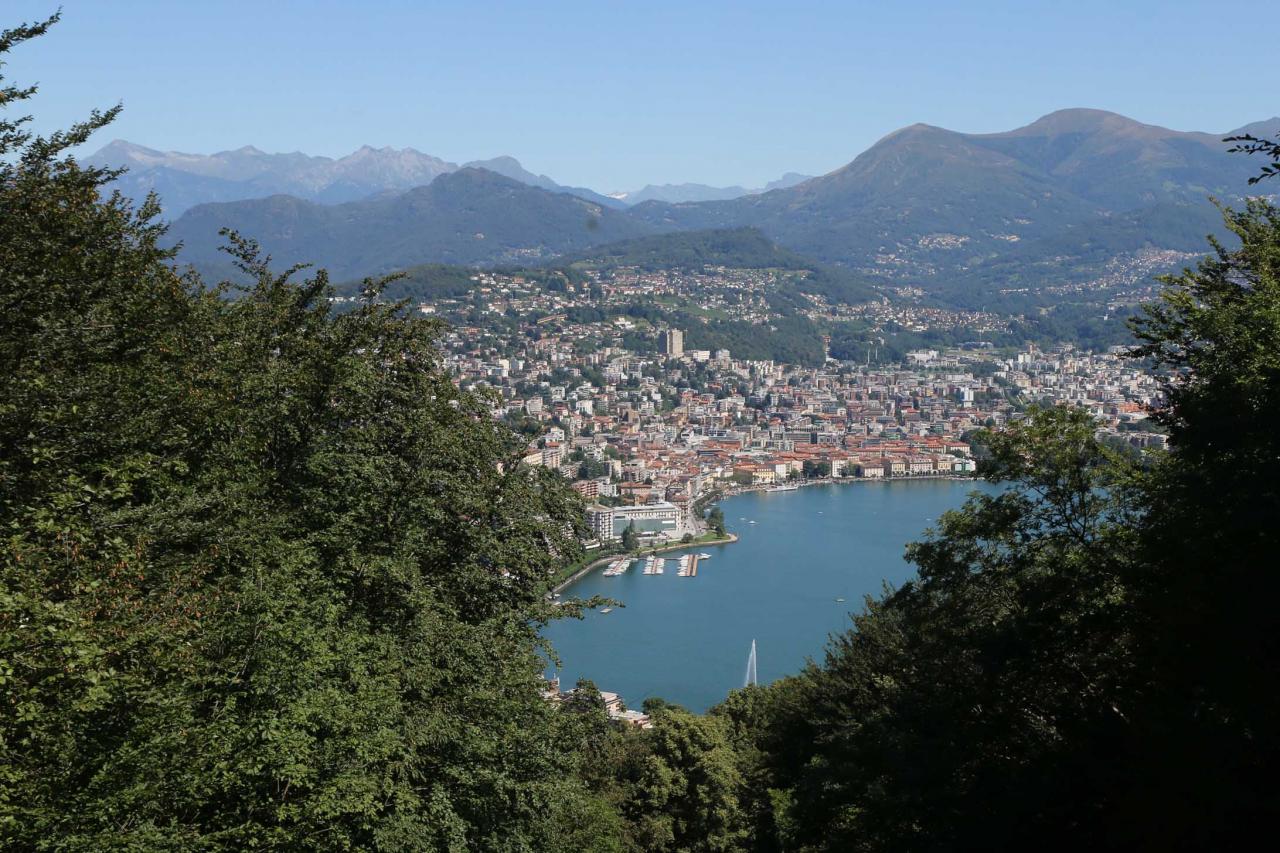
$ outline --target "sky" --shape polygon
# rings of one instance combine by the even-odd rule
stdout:
[[[1223,131],[1276,115],[1274,2],[1195,2],[1132,0],[836,2],[533,0],[511,3],[467,2],[236,0],[3,0],[0,29],[63,9],[63,20],[46,36],[15,49],[2,73],[8,81],[41,85],[31,110],[38,130],[54,130],[96,108],[123,102],[125,112],[88,149],[118,138],[155,148],[205,154],[250,144],[262,149],[340,156],[363,145],[409,147],[456,162],[507,154],[562,183],[609,191],[637,189],[645,184],[690,182],[758,187],[788,171],[819,175],[837,168],[895,129],[920,121],[969,133],[1009,130],[1059,108],[1095,107],[1179,130]]]

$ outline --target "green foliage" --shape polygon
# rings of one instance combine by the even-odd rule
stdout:
[[[722,509],[718,506],[713,506],[707,514],[707,522],[712,531],[722,538],[725,534],[725,517]]]
[[[802,475],[806,478],[823,478],[831,476],[832,468],[830,461],[805,459],[803,463],[802,468]]]
[[[1270,792],[1280,746],[1274,721],[1280,717],[1280,637],[1274,629],[1274,603],[1280,591],[1276,554],[1280,552],[1280,480],[1280,276],[1280,208],[1254,198],[1243,211],[1223,211],[1229,228],[1239,240],[1238,249],[1219,246],[1193,270],[1167,278],[1164,295],[1135,325],[1142,355],[1169,372],[1168,405],[1154,416],[1167,430],[1174,451],[1162,457],[1142,486],[1150,517],[1142,532],[1144,561],[1134,585],[1141,591],[1141,648],[1157,674],[1142,706],[1148,734],[1141,753],[1142,771],[1152,782],[1142,804],[1148,815],[1170,802],[1179,803],[1178,820],[1165,824],[1168,837],[1180,834],[1210,846],[1224,835],[1273,819],[1278,806]]]
[[[339,318],[328,312],[326,277],[271,273],[250,242],[231,237],[233,255],[249,285],[234,301],[170,270],[152,200],[135,210],[124,199],[98,197],[109,172],[82,168],[62,154],[113,116],[111,112],[44,139],[30,135],[8,113],[0,122],[0,292],[5,317],[0,359],[0,846],[15,849],[241,850],[257,847],[348,849],[565,849],[558,825],[600,825],[599,807],[573,778],[573,759],[560,747],[560,719],[540,696],[537,626],[550,614],[544,596],[553,567],[574,555],[580,503],[557,476],[516,465],[524,443],[490,420],[484,402],[459,391],[437,365],[436,326],[369,302]],[[4,32],[0,52],[45,31],[44,24]],[[4,88],[6,111],[32,91]]]
[[[653,711],[654,728],[644,734],[645,753],[633,764],[624,768],[630,783],[622,811],[629,824],[631,836],[642,849],[650,851],[728,851],[743,849],[749,833],[745,816],[740,803],[744,783],[725,723],[717,717],[694,715],[670,706]]]
[[[1260,199],[1224,214],[1234,243],[1166,282],[1164,298],[1133,324],[1140,356],[1167,375],[1167,404],[1152,415],[1170,433],[1171,453],[1137,458],[1111,449],[1080,409],[1033,409],[1005,431],[976,434],[986,476],[1007,488],[973,498],[907,551],[919,577],[873,600],[801,675],[734,693],[705,716],[651,698],[651,730],[611,722],[596,687],[585,681],[557,707],[542,696],[539,627],[557,611],[545,598],[555,569],[580,558],[581,502],[556,473],[519,464],[527,441],[489,418],[487,402],[459,390],[439,366],[435,324],[376,301],[384,282],[366,281],[354,311],[332,314],[326,274],[273,273],[253,242],[226,234],[239,288],[174,272],[153,198],[138,205],[100,191],[115,175],[65,156],[114,117],[114,109],[48,138],[28,133],[25,119],[0,116],[0,713],[0,847],[25,850],[686,850],[1241,849],[1276,823],[1280,638],[1274,628],[1280,525],[1280,210]],[[45,32],[54,20],[0,33],[0,55]],[[0,102],[8,111],[35,91],[6,84]],[[460,287],[446,269],[422,287]],[[723,511],[713,507],[706,520],[723,535]],[[785,317],[798,337],[808,320]]]

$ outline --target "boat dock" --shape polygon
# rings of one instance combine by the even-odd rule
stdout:
[[[680,557],[678,561],[678,576],[683,577],[696,577],[697,573],[697,568],[700,556],[696,554],[687,554]]]
[[[603,572],[603,576],[608,577],[615,577],[623,574],[629,569],[632,562],[631,558],[621,558],[611,562]]]
[[[675,562],[677,569],[676,574],[680,577],[696,577],[700,561],[712,558],[710,553],[691,553],[684,554],[677,558],[670,558],[670,561]],[[651,555],[643,560],[642,569],[642,575],[659,575],[664,574],[664,565],[669,560],[655,555]],[[623,573],[628,569],[615,570],[615,564],[611,564],[604,574],[608,577]]]

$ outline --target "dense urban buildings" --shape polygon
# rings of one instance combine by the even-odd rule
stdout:
[[[1090,353],[1069,345],[996,348],[981,341],[954,347],[912,350],[895,363],[828,359],[818,367],[742,357],[726,348],[701,348],[688,345],[691,332],[640,316],[632,305],[699,297],[700,303],[759,326],[762,335],[780,321],[768,297],[788,280],[773,271],[708,268],[696,274],[626,270],[551,289],[523,275],[477,271],[472,295],[422,302],[418,310],[452,321],[443,338],[446,366],[461,386],[490,393],[493,416],[505,420],[530,437],[525,463],[556,469],[569,479],[588,505],[587,522],[597,543],[619,539],[630,526],[642,542],[662,542],[701,532],[701,511],[710,496],[819,478],[865,479],[972,475],[978,463],[970,439],[978,429],[1001,426],[1033,404],[1081,406],[1095,416],[1099,432],[1128,447],[1162,446],[1165,438],[1146,421],[1147,409],[1160,398],[1157,379],[1125,356],[1122,348]],[[897,327],[999,330],[1005,321],[993,316],[876,303],[833,309],[820,297],[806,297],[812,316],[838,310]]]

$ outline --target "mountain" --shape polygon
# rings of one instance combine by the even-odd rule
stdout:
[[[744,196],[792,186],[808,180],[812,177],[789,171],[777,180],[769,182],[764,189],[748,189],[740,186],[718,187],[695,183],[648,185],[638,191],[621,193],[614,195],[629,205],[641,204],[646,201],[657,201],[671,203],[678,203],[729,200]]]
[[[1220,135],[1173,131],[1098,110],[1073,109],[1052,113],[1027,126],[1006,133],[964,134],[920,123],[889,134],[840,170],[789,187],[726,201],[671,204],[650,201],[632,207],[629,213],[662,230],[754,226],[782,245],[822,261],[842,264],[891,279],[931,285],[1020,254],[1020,244],[1051,238],[1069,228],[1104,229],[1117,216],[1144,211],[1153,228],[1130,227],[1113,231],[1112,249],[1118,253],[1157,248],[1198,250],[1204,240],[1188,241],[1182,236],[1213,213],[1207,195],[1230,199],[1243,193],[1254,166],[1246,158],[1227,154]]]
[[[621,200],[584,188],[561,185],[545,175],[538,175],[528,171],[515,158],[508,156],[500,156],[492,159],[473,161],[464,164],[464,168],[481,168],[525,184],[558,193],[568,193],[611,208],[620,209],[626,206]]]
[[[637,191],[623,194],[625,201],[630,204],[638,204],[648,201],[657,201],[673,203],[712,201],[733,199],[749,194],[750,190],[740,186],[716,187],[695,183],[648,185]]]
[[[227,226],[256,239],[280,266],[306,261],[328,269],[335,279],[357,278],[426,263],[479,264],[526,262],[650,232],[654,229],[622,213],[572,195],[532,187],[484,169],[464,168],[442,175],[429,184],[398,194],[330,206],[282,194],[263,199],[196,205],[171,225],[169,240],[183,243],[179,260],[216,273],[226,268],[218,230]]]
[[[766,192],[777,189],[783,189],[791,187],[812,179],[814,176],[791,172],[787,172],[778,179],[767,183],[762,192]]]
[[[1011,132],[968,134],[920,123],[889,134],[842,168],[817,178],[785,175],[776,189],[716,200],[667,202],[651,199],[620,210],[618,201],[593,194],[584,198],[506,157],[480,162],[488,168],[461,168],[408,150],[366,149],[337,161],[240,149],[206,158],[167,154],[120,144],[115,152],[152,176],[178,171],[210,193],[266,186],[287,176],[305,191],[251,202],[195,207],[175,223],[174,232],[188,243],[184,256],[210,265],[217,227],[225,224],[257,238],[281,261],[312,260],[348,277],[424,263],[510,263],[559,256],[613,241],[662,233],[753,228],[778,245],[816,263],[846,268],[859,278],[973,297],[980,308],[992,292],[1135,278],[1186,260],[1179,252],[1201,252],[1205,233],[1222,230],[1209,196],[1235,203],[1246,191],[1257,164],[1247,157],[1229,154],[1220,134],[1174,131],[1099,110],[1073,109],[1054,112]],[[357,191],[381,194],[328,208],[314,203],[322,195]],[[393,186],[443,168],[433,181],[408,193]],[[1264,136],[1280,126],[1275,119],[1240,128]],[[668,241],[663,251],[688,250]]]
[[[1272,138],[1280,135],[1280,116],[1252,123],[1236,129],[1226,134],[1230,136],[1251,135],[1261,138]]]
[[[325,203],[338,203],[359,199],[381,192],[428,184],[440,175],[457,170],[456,165],[412,149],[374,148],[367,146],[339,159],[294,153],[269,154],[251,146],[205,155],[158,151],[117,139],[87,158],[94,165],[129,169],[114,185],[126,195],[139,199],[151,190],[158,193],[167,215],[176,216],[194,205],[210,201],[229,201],[283,194]]]
[[[86,158],[95,165],[129,169],[112,185],[136,200],[155,190],[167,215],[174,218],[196,205],[207,202],[239,201],[281,194],[328,204],[343,203],[429,184],[439,176],[457,171],[458,165],[412,149],[376,148],[365,146],[339,159],[297,153],[269,154],[252,146],[206,155],[159,151],[118,139]],[[530,173],[512,156],[468,163],[466,167],[483,168],[537,188],[575,195],[615,208],[625,206],[620,202],[585,188],[563,187],[546,176]]]

